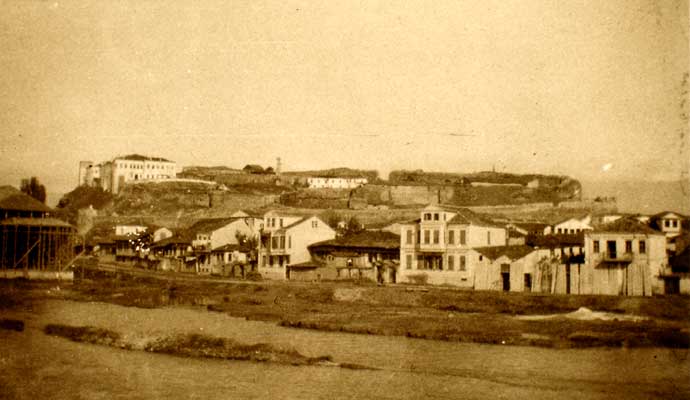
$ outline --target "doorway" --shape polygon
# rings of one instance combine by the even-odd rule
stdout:
[[[616,250],[616,241],[607,241],[607,251],[608,255],[611,259],[615,259],[617,258],[616,255],[617,251]]]
[[[680,278],[678,277],[665,277],[664,280],[664,294],[679,294],[680,292]]]
[[[532,275],[529,273],[525,273],[524,276],[524,291],[527,292],[531,292],[532,290]]]
[[[510,264],[504,263],[506,264],[501,264],[502,291],[510,291]]]

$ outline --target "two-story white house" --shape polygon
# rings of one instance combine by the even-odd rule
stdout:
[[[223,218],[203,219],[198,221],[187,229],[187,236],[191,238],[191,244],[195,258],[195,269],[197,273],[212,273],[217,272],[221,266],[216,264],[217,258],[212,257],[212,251],[227,245],[238,245],[237,237],[238,233],[250,237],[258,235],[258,231],[251,227],[244,217],[231,217],[229,218]]]
[[[632,218],[622,218],[616,221],[585,233],[585,265],[591,275],[592,294],[617,295],[648,295],[663,293],[663,273],[668,265],[668,257],[666,251],[666,240],[664,234],[654,230]]]
[[[445,206],[429,205],[421,211],[420,219],[401,225],[400,267],[397,275],[399,282],[446,284],[468,287],[473,287],[473,276],[476,257],[472,257],[471,249],[476,247],[497,246],[506,246],[507,234],[505,228],[484,219],[464,208],[453,208]]]
[[[265,278],[274,279],[289,279],[287,266],[302,263],[310,260],[309,245],[319,242],[336,238],[336,231],[317,216],[298,216],[285,214],[277,211],[268,211],[264,216],[263,227],[259,241],[258,258],[258,270]]]

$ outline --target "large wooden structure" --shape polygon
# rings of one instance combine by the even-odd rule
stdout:
[[[0,268],[4,275],[17,275],[11,273],[20,272],[28,278],[30,271],[51,271],[59,272],[64,270],[74,258],[74,250],[77,236],[75,228],[69,224],[58,219],[49,217],[52,210],[40,202],[10,186],[1,186],[0,191]]]

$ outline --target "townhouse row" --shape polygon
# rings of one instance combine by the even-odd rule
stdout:
[[[541,227],[530,227],[538,235],[529,242],[511,242],[511,234],[520,224],[498,224],[463,208],[431,205],[421,210],[418,219],[397,223],[378,230],[368,230],[345,237],[336,237],[336,231],[317,216],[300,216],[278,211],[257,215],[241,211],[222,219],[201,220],[186,230],[178,233],[151,231],[154,241],[143,252],[132,245],[132,232],[118,231],[109,254],[106,242],[101,243],[101,254],[108,254],[119,261],[142,262],[152,268],[204,274],[245,277],[250,273],[269,279],[317,281],[321,280],[366,279],[381,283],[448,285],[470,289],[576,294],[643,295],[690,292],[690,276],[681,264],[683,258],[674,257],[676,265],[669,258],[667,232],[655,229],[633,217],[615,218],[594,228],[586,227],[579,232],[544,235]]]

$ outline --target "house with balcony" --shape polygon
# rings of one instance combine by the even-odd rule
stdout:
[[[298,277],[310,280],[330,279],[337,280],[368,280],[379,283],[396,283],[400,252],[400,236],[391,232],[375,230],[367,230],[360,232],[313,244],[308,246],[312,262],[304,265],[290,266],[290,280]]]
[[[663,233],[654,230],[633,218],[622,218],[609,224],[603,225],[594,230],[585,233],[585,266],[591,274],[591,282],[592,294],[649,296],[664,293],[664,272],[668,265],[668,258],[666,250],[666,239]]]
[[[157,263],[156,269],[166,271],[185,272],[189,261],[189,272],[195,271],[193,262],[195,259],[191,242],[191,238],[187,237],[186,232],[180,232],[170,237],[163,239],[154,243],[151,247],[151,254]]]
[[[288,265],[294,265],[310,261],[309,245],[319,242],[336,238],[336,231],[317,216],[303,216],[291,215],[275,211],[268,211],[264,216],[264,225],[260,236],[258,254],[258,271],[264,277],[270,279],[290,279]]]
[[[472,249],[478,247],[505,246],[507,242],[507,233],[504,227],[482,218],[468,209],[434,205],[429,205],[422,210],[419,219],[401,225],[400,265],[396,279],[400,282],[446,284],[473,288],[473,275],[477,257],[473,257]]]

